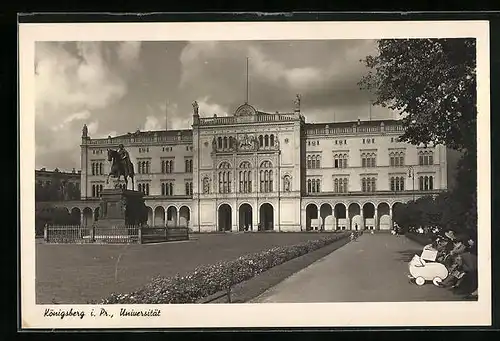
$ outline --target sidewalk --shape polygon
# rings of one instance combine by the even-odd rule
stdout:
[[[431,283],[420,287],[410,282],[407,276],[408,272],[408,263],[414,254],[420,254],[422,246],[402,236],[396,236],[381,233],[372,235],[365,232],[359,239],[346,245],[291,276],[282,282],[251,301],[251,303],[295,303],[318,302],[393,302],[416,301],[455,301],[463,299],[446,289],[436,287]]]

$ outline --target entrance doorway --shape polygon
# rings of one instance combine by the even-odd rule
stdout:
[[[252,230],[252,207],[248,204],[245,203],[240,206],[239,211],[239,231],[247,231]]]
[[[261,230],[273,230],[274,228],[274,213],[273,206],[268,203],[266,203],[260,206],[260,218]]]
[[[224,204],[219,207],[219,212],[218,230],[221,231],[231,231],[232,221],[232,211],[231,207],[227,204]]]

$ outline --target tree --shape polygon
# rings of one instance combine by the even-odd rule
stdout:
[[[384,39],[378,41],[379,56],[367,56],[363,61],[370,70],[359,83],[361,89],[369,90],[377,97],[373,105],[380,105],[399,112],[403,116],[402,123],[405,131],[399,140],[413,144],[443,144],[450,148],[458,150],[474,150],[476,145],[476,46],[475,39]]]

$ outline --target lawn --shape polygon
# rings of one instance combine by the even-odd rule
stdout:
[[[36,304],[49,304],[53,303],[68,304],[82,304],[108,296],[111,292],[129,292],[145,284],[153,277],[158,275],[169,276],[188,273],[198,266],[236,258],[244,254],[265,250],[276,246],[297,244],[303,241],[320,238],[321,233],[250,233],[246,234],[210,234],[192,235],[189,241],[139,245],[56,245],[36,242]]]

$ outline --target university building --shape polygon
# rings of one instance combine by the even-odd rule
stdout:
[[[396,141],[403,131],[398,120],[381,120],[323,123],[307,123],[301,112],[299,97],[292,112],[263,113],[245,102],[230,116],[200,117],[197,104],[193,103],[192,129],[183,130],[143,131],[107,138],[91,138],[84,127],[81,144],[81,201],[65,204],[73,214],[81,214],[82,224],[89,224],[98,217],[99,195],[105,186],[110,163],[107,159],[107,149],[123,144],[130,154],[135,168],[135,189],[144,192],[150,225],[187,226],[194,231],[217,231],[268,230],[283,231],[363,229],[387,230],[391,228],[393,206],[426,195],[438,193],[448,188],[447,149],[443,146],[416,146]]]

